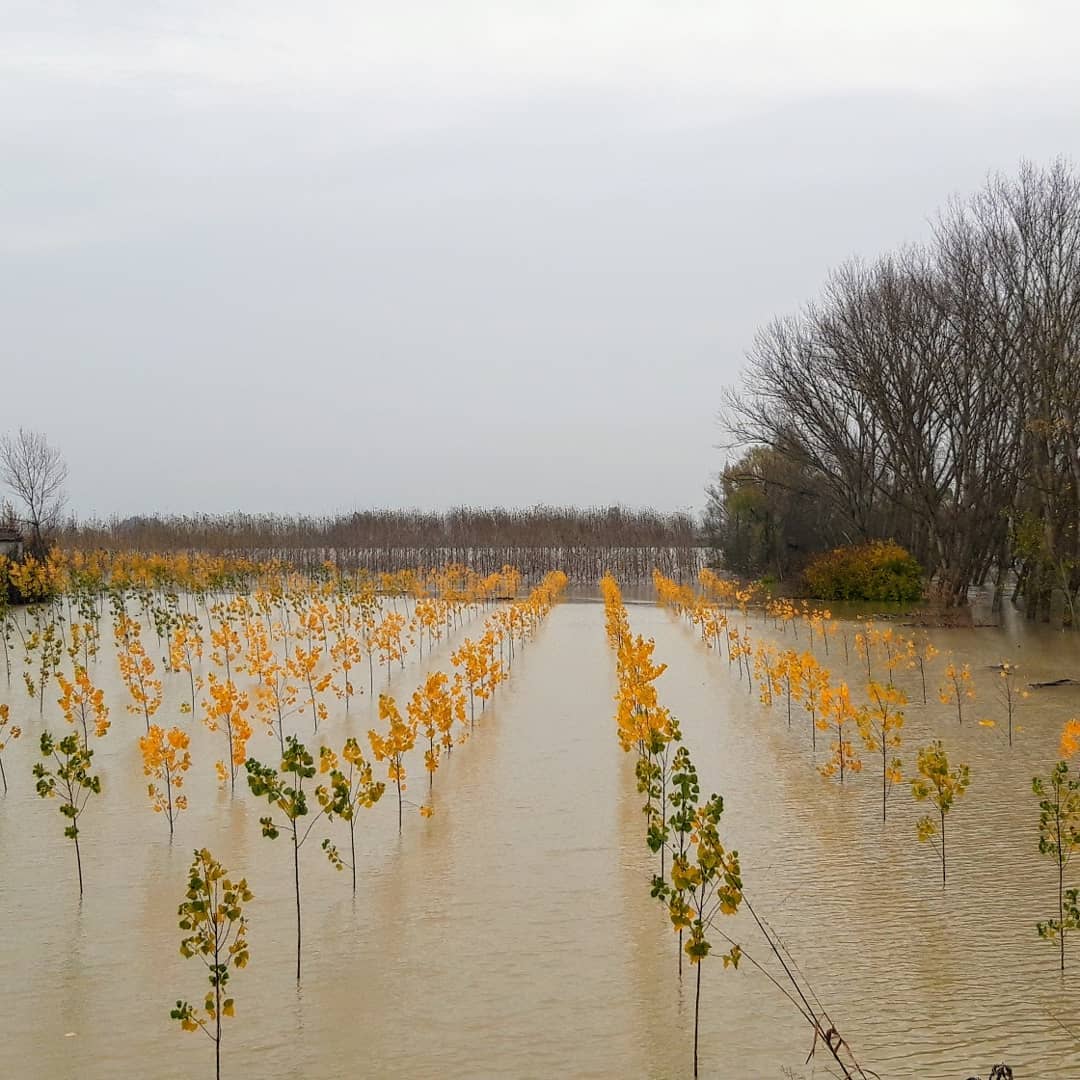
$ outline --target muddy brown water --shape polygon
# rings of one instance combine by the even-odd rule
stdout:
[[[393,793],[360,820],[358,894],[317,848],[321,824],[303,851],[304,981],[297,991],[290,848],[259,835],[265,804],[218,787],[213,768],[223,740],[178,715],[187,677],[169,675],[159,723],[184,722],[193,732],[190,802],[171,845],[164,820],[150,811],[137,744],[144,721],[127,713],[114,659],[106,649],[94,674],[112,704],[112,730],[93,746],[105,790],[81,819],[86,896],[78,901],[73,852],[56,807],[37,798],[30,773],[42,724],[21,686],[0,690],[25,734],[4,752],[11,791],[0,799],[0,924],[3,934],[0,1016],[6,1075],[15,1078],[186,1078],[212,1075],[212,1046],[202,1035],[182,1033],[167,1014],[178,996],[201,1002],[206,982],[199,964],[179,957],[176,916],[194,846],[205,845],[251,885],[249,967],[233,977],[238,1016],[225,1025],[222,1074],[227,1077],[687,1077],[691,1072],[692,980],[676,974],[676,940],[647,886],[654,861],[645,846],[632,760],[618,749],[612,718],[614,672],[599,603],[567,602],[555,608],[476,727],[434,777],[432,820],[409,812],[399,837]],[[1055,947],[1037,939],[1034,923],[1055,913],[1055,864],[1037,854],[1037,809],[1030,778],[1052,765],[1063,720],[1080,712],[1076,687],[1039,691],[1019,706],[1015,745],[975,720],[1001,716],[991,665],[1009,657],[1030,680],[1080,674],[1078,637],[1010,621],[1001,629],[933,631],[934,643],[972,665],[977,693],[962,725],[934,696],[943,663],[932,666],[930,705],[922,706],[917,673],[897,676],[911,697],[902,753],[939,734],[953,757],[971,764],[972,786],[949,819],[949,883],[943,892],[933,850],[914,839],[918,810],[906,788],[895,789],[884,825],[873,763],[842,787],[817,775],[806,716],[762,707],[729,666],[668,613],[648,604],[630,605],[632,628],[657,640],[656,655],[670,666],[658,684],[663,701],[677,713],[706,790],[725,795],[724,833],[741,852],[746,890],[783,939],[861,1061],[885,1078],[965,1078],[1006,1060],[1020,1077],[1080,1077],[1080,953],[1061,977]],[[749,965],[734,973],[707,961],[703,981],[702,1076],[737,1077],[829,1076],[822,1054],[806,1065],[810,1034],[789,1004]],[[295,725],[311,744],[364,735],[375,719],[366,694],[345,718],[338,707],[314,739],[307,718]],[[430,666],[450,668],[446,644],[394,674],[390,689],[402,704]],[[861,666],[833,641],[828,666],[861,688]],[[740,914],[723,927],[764,961],[753,927]],[[428,796],[419,753],[410,758],[409,796]],[[274,761],[276,743],[258,730],[248,749]],[[64,725],[51,699],[44,722],[55,731]],[[773,632],[752,619],[758,638]]]

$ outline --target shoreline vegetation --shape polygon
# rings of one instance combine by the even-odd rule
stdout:
[[[816,552],[873,539],[895,540],[925,568],[933,596],[946,606],[965,606],[972,586],[989,588],[998,611],[1009,587],[1029,618],[1075,624],[1080,616],[1080,387],[1074,362],[1080,337],[1080,173],[1063,159],[1043,168],[1026,162],[1012,178],[995,173],[973,197],[953,201],[933,220],[931,242],[887,253],[871,263],[853,259],[832,273],[821,293],[796,313],[773,320],[756,334],[739,387],[727,390],[722,416],[730,449],[742,453],[726,467],[711,494],[707,518],[730,571],[785,580]]]

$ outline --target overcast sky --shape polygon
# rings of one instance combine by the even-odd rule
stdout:
[[[568,503],[700,508],[706,482],[722,463],[715,411],[759,325],[812,297],[833,265],[925,237],[930,216],[951,195],[977,189],[989,171],[1062,155],[1080,161],[1080,10],[1061,2],[730,2],[722,0],[492,2],[148,0],[0,3],[0,431],[42,429],[68,456],[70,504],[81,514],[247,510],[326,512],[361,506]]]

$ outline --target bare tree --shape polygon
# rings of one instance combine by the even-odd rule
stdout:
[[[6,435],[0,438],[0,478],[13,492],[25,508],[31,532],[30,552],[39,558],[47,554],[49,537],[57,525],[65,500],[63,486],[68,474],[68,468],[59,450],[51,446],[43,434],[20,428],[16,437]]]
[[[329,560],[342,569],[378,573],[459,563],[484,575],[512,563],[530,580],[553,568],[564,570],[572,580],[592,583],[607,569],[624,581],[649,581],[654,567],[679,580],[694,579],[702,564],[704,549],[698,522],[687,512],[668,513],[616,506],[591,508],[536,506],[528,509],[499,507],[458,507],[441,513],[412,510],[363,510],[331,517],[247,514],[172,516],[148,515],[122,520],[63,522],[59,536],[64,546],[86,550],[98,548],[150,551],[194,551],[245,556],[254,560],[279,559],[311,572]]]
[[[1014,596],[1024,596],[1029,617],[1049,618],[1052,592],[1064,593],[1069,621],[1080,622],[1080,174],[1062,160],[1042,169],[1025,163],[1015,178],[993,176],[975,197],[954,203],[937,219],[931,244],[886,256],[871,264],[849,263],[833,275],[822,295],[793,317],[775,321],[757,334],[741,386],[728,392],[723,419],[736,444],[765,446],[801,470],[842,531],[861,537],[892,537],[905,544],[928,569],[944,602],[963,605],[971,585],[983,584],[993,571],[995,604],[1000,603],[1007,572],[1020,571]]]

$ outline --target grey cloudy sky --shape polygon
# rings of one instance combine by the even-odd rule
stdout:
[[[69,458],[71,504],[80,513],[241,509],[319,512],[362,506],[559,502],[700,507],[705,483],[721,463],[714,412],[759,324],[812,296],[832,265],[924,237],[929,216],[952,194],[976,189],[989,170],[1080,154],[1080,14],[1073,4],[1048,2],[725,2],[721,0],[384,3],[276,0],[0,2],[0,432],[22,425],[46,431]]]

